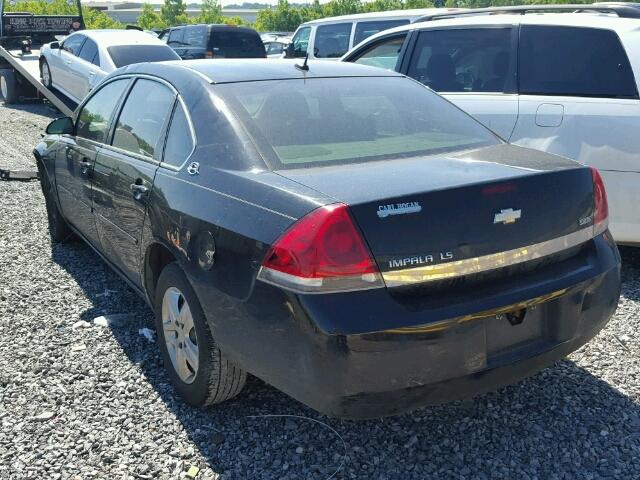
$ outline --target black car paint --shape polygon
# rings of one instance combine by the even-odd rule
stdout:
[[[199,162],[199,174],[191,175],[184,166],[176,170],[146,159],[147,180],[152,186],[147,198],[138,203],[135,241],[124,248],[105,230],[96,239],[82,235],[97,252],[152,305],[155,285],[163,262],[175,260],[182,266],[198,295],[217,343],[232,361],[299,400],[323,412],[337,416],[366,417],[397,413],[420,405],[466,396],[503,385],[552,363],[587,341],[604,325],[616,307],[620,289],[619,254],[608,232],[588,242],[569,258],[513,277],[478,284],[471,290],[457,290],[433,296],[391,289],[321,295],[298,295],[255,280],[269,246],[298,219],[319,206],[335,202],[340,195],[319,175],[313,185],[307,171],[270,172],[247,134],[211,87],[209,77],[221,82],[260,77],[302,78],[307,74],[292,67],[251,65],[233,69],[194,61],[189,68],[176,64],[150,64],[129,66],[104,80],[125,76],[159,78],[175,87],[191,116],[198,146],[185,163]],[[125,197],[133,174],[126,177],[115,171],[101,179],[99,189],[87,187],[86,180],[78,174],[79,165],[65,157],[63,145],[73,140],[71,136],[48,136],[35,150],[39,166],[57,188],[58,200],[64,195],[53,167],[54,161],[68,169],[69,181],[78,180],[77,191],[89,199],[81,217],[88,225],[72,225],[76,231],[90,231],[101,222],[92,216],[106,192],[122,192],[114,205]],[[510,364],[508,355],[489,355],[484,332],[503,312],[525,308],[545,309],[544,335],[541,341],[527,346],[526,360]],[[576,164],[548,155],[503,145],[495,148],[488,159],[482,150],[465,152],[464,158],[441,157],[442,164],[453,167],[449,175],[424,176],[442,188],[466,180],[454,174],[460,162],[481,161],[488,172],[505,172],[522,155],[521,165],[537,164],[540,170],[576,170]],[[344,200],[362,202],[398,195],[398,183],[377,183],[375,192],[369,185],[378,175],[362,166],[358,170],[362,178],[350,178],[352,197]],[[312,64],[311,76],[352,75],[382,75],[378,69]],[[131,168],[141,160],[122,157],[122,168]],[[214,247],[213,265],[201,262],[208,252]],[[476,321],[459,323],[461,318],[477,314]],[[445,329],[428,328],[449,321]],[[446,211],[446,202],[435,206]]]

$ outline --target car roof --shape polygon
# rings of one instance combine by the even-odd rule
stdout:
[[[442,17],[438,19],[405,25],[382,31],[366,39],[365,42],[369,43],[372,39],[392,33],[420,29],[434,28],[432,29],[463,26],[510,25],[541,25],[601,28],[619,31],[629,31],[640,30],[640,20],[632,18],[621,18],[613,14],[582,12],[580,13],[542,13],[512,14],[503,13],[462,16]]]
[[[127,45],[167,45],[152,34],[137,30],[125,30],[105,29],[103,30],[82,30],[80,33],[93,40],[100,45],[104,47]]]
[[[432,14],[455,9],[437,8],[426,8],[424,9],[391,10],[387,11],[364,13],[329,17],[306,22],[301,25],[312,25],[330,23],[337,23],[350,21],[367,20],[378,20],[398,18],[406,18],[410,19]]]
[[[190,70],[209,83],[217,84],[274,80],[338,77],[404,77],[399,73],[378,68],[343,62],[319,61],[308,61],[308,72],[295,67],[302,64],[304,59],[220,59],[214,60],[199,60],[175,61],[144,64],[138,64],[126,71],[138,73],[150,73],[162,76],[161,70],[166,67]]]
[[[347,56],[360,45],[368,45],[382,37],[414,30],[455,28],[460,27],[515,25],[537,25],[579,27],[608,29],[620,33],[640,30],[640,19],[628,18],[621,18],[615,15],[607,14],[580,12],[582,13],[544,13],[510,14],[498,13],[500,14],[482,15],[456,16],[434,20],[413,23],[384,30],[365,39],[344,55]]]

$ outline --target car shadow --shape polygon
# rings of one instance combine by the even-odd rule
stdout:
[[[572,361],[565,360],[518,384],[466,401],[426,408],[397,417],[356,422],[327,418],[306,407],[256,378],[250,377],[244,391],[235,399],[207,409],[189,407],[176,396],[165,373],[157,347],[138,334],[140,327],[154,328],[152,313],[145,303],[83,243],[52,246],[52,259],[72,275],[93,305],[81,315],[87,322],[100,315],[127,313],[127,321],[110,324],[112,334],[132,364],[136,365],[167,407],[179,421],[207,464],[198,466],[220,473],[224,479],[297,479],[358,478],[377,479],[470,478],[633,478],[632,468],[638,469],[640,443],[640,407],[633,399]],[[637,266],[638,253],[623,248],[625,281],[638,285],[640,269],[627,266],[633,261]],[[636,295],[625,287],[627,298]]]

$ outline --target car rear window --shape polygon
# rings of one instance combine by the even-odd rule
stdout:
[[[226,30],[213,30],[211,36],[211,47],[214,58],[264,58],[266,54],[264,45],[257,32],[245,31],[231,28]]]
[[[301,168],[332,163],[352,163],[427,155],[440,152],[461,150],[497,144],[501,142],[494,134],[460,110],[419,84],[401,77],[369,77],[365,78],[325,78],[235,83],[212,87],[224,98],[244,124],[273,168]]]
[[[629,61],[616,33],[609,30],[591,28],[540,26],[523,26],[520,35],[519,67],[520,93],[524,94],[607,97],[618,98],[638,98],[635,82]]]
[[[174,60],[180,60],[180,57],[169,46],[163,45],[128,45],[126,46],[116,46],[108,47],[109,54],[117,68],[136,63],[152,62],[156,62]]]

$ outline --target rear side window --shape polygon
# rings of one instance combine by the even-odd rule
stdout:
[[[353,45],[357,45],[362,41],[372,35],[384,30],[385,30],[410,23],[408,19],[404,19],[400,20],[390,20],[376,21],[360,22],[356,24],[356,26]]]
[[[171,112],[175,96],[167,87],[157,82],[142,79],[137,81],[128,96],[117,122],[112,144],[115,147],[146,157],[153,158],[157,149],[163,127]]]
[[[116,46],[108,47],[107,50],[112,60],[117,68],[132,64],[148,62],[155,62],[175,60],[181,59],[171,48],[165,45],[127,45],[125,46]]]
[[[121,79],[107,84],[96,92],[84,106],[78,116],[76,127],[76,136],[102,143],[104,142],[109,126],[109,121],[117,104],[125,89],[129,83],[129,79]]]
[[[523,26],[520,35],[520,69],[519,73],[520,93],[525,94],[584,96],[624,98],[638,98],[634,77],[626,54],[616,33],[610,30],[573,27],[533,26]]]
[[[96,43],[88,37],[81,49],[78,57],[90,63],[95,63],[93,64],[99,65],[98,56],[98,48]]]
[[[193,149],[193,141],[188,121],[182,105],[178,102],[170,125],[164,154],[163,163],[176,167],[180,167],[191,153]]]
[[[394,70],[396,66],[399,54],[405,41],[406,35],[399,36],[385,39],[373,45],[363,52],[354,62],[355,63],[384,68],[390,70]]]
[[[187,45],[191,47],[200,48],[206,48],[207,38],[207,33],[208,27],[205,25],[199,25],[197,26],[191,26],[186,28],[184,37],[182,41]]]
[[[231,27],[232,28],[221,30],[213,30],[211,34],[211,47],[214,58],[264,58],[266,54],[264,45],[257,32],[242,30]]]
[[[333,25],[322,25],[317,27],[314,43],[314,56],[317,58],[338,58],[348,51],[351,32],[352,27],[352,23],[342,23]]]
[[[438,92],[498,92],[507,93],[515,90],[514,79],[514,58],[511,37],[512,28],[476,28],[470,29],[427,30],[421,32],[410,60],[408,75]]]

